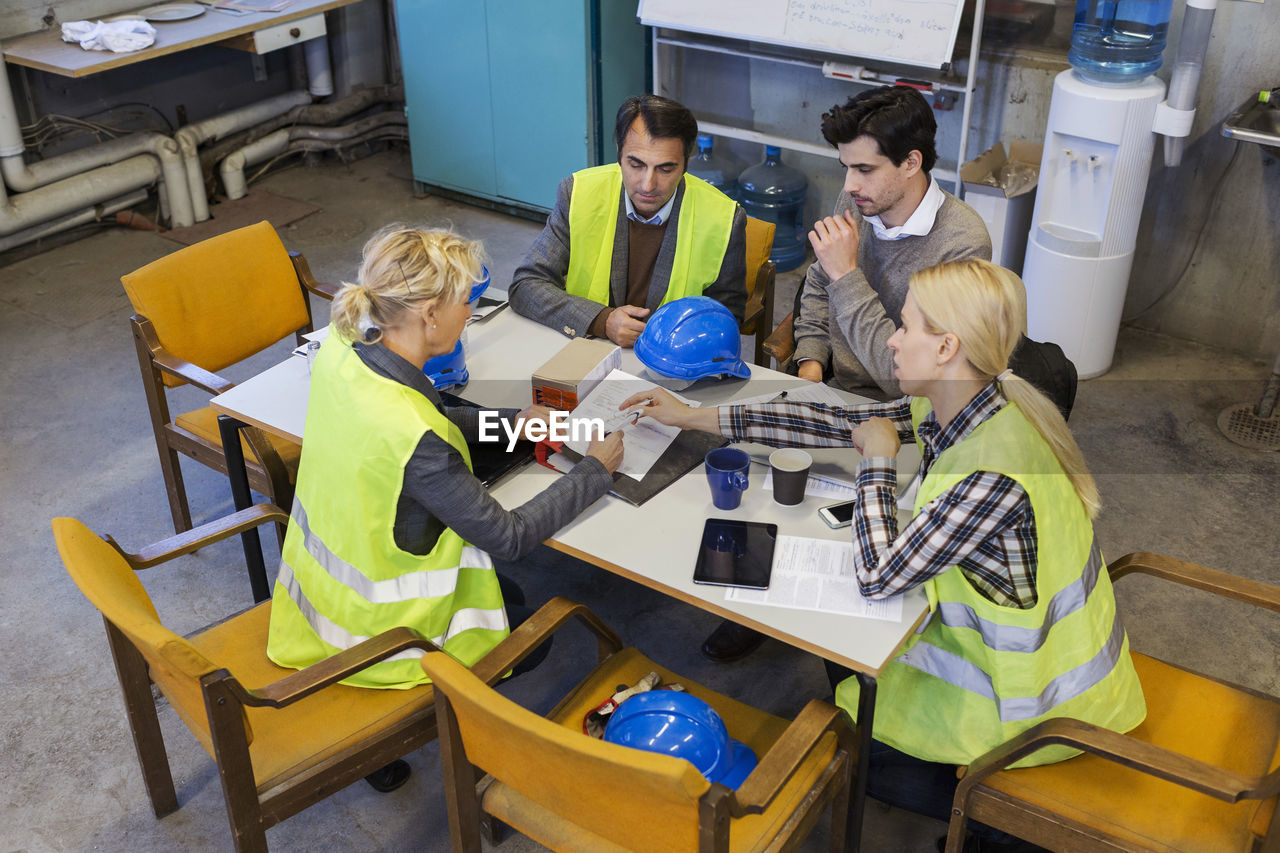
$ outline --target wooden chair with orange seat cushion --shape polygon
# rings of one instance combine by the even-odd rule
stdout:
[[[263,350],[292,333],[298,343],[313,327],[308,292],[331,300],[337,288],[316,282],[303,256],[287,252],[270,223],[263,221],[183,248],[122,277],[122,282],[135,311],[131,324],[155,437],[176,533],[191,529],[191,519],[178,456],[179,452],[225,474],[227,469],[215,410],[207,406],[176,416],[170,416],[167,390],[188,383],[214,396],[234,386],[216,373]],[[280,506],[289,507],[301,447],[248,426],[242,432],[250,486]]]
[[[765,348],[765,341],[770,332],[773,320],[776,265],[769,258],[776,229],[776,224],[747,216],[746,229],[746,282],[747,300],[743,321],[740,327],[741,335],[755,337],[754,363],[761,366],[769,366]]]
[[[110,539],[103,540],[75,518],[56,518],[52,525],[57,547],[74,582],[102,614],[144,780],[156,817],[163,817],[179,808],[151,688],[154,682],[217,765],[237,851],[266,851],[266,829],[436,738],[433,691],[429,685],[407,690],[379,690],[345,686],[337,682],[380,660],[410,649],[432,650],[436,647],[409,628],[393,629],[303,670],[284,669],[269,661],[265,652],[271,603],[265,602],[184,638],[164,627],[135,571],[163,563],[268,521],[286,522],[287,514],[265,503],[177,535],[134,554],[126,554]]]
[[[796,848],[831,805],[831,850],[844,850],[855,744],[843,712],[825,702],[810,701],[793,723],[760,711],[676,675],[628,647],[587,608],[562,598],[553,599],[470,670],[443,653],[428,653],[421,663],[434,682],[453,850],[479,851],[481,823],[495,818],[554,850],[737,851]],[[759,757],[759,765],[736,791],[710,782],[688,761],[600,741],[582,733],[583,717],[615,692],[619,684],[633,685],[652,670],[667,684],[677,682],[717,710],[732,736],[746,743]],[[600,663],[544,719],[486,687],[571,618],[579,619],[596,637]]]
[[[1280,788],[1280,699],[1177,667],[1143,654],[1132,653],[1149,709],[1145,722],[1125,735],[1070,719],[1049,719],[971,763],[956,792],[946,850],[959,853],[967,819],[977,820],[1053,850],[1137,850],[1277,853],[1280,849],[1280,821],[1272,819]],[[1280,588],[1154,554],[1135,552],[1110,565],[1112,580],[1134,573],[1144,573],[1280,613]],[[1083,750],[1085,754],[1056,764],[1008,770],[1004,767],[1048,744],[1066,744]]]

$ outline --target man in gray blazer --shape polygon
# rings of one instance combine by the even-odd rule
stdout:
[[[686,107],[665,97],[645,95],[625,100],[617,114],[615,133],[619,163],[582,170],[564,179],[559,186],[554,209],[509,286],[509,300],[515,311],[572,337],[589,334],[630,348],[643,330],[645,319],[661,304],[686,295],[705,295],[723,303],[740,322],[745,309],[745,212],[722,193],[685,171],[697,139],[697,121]]]

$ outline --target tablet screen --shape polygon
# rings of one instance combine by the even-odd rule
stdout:
[[[695,583],[765,589],[769,586],[774,551],[777,535],[777,524],[723,519],[706,519],[693,579]]]

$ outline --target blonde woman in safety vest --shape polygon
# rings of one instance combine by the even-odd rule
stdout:
[[[955,769],[1048,717],[1072,717],[1124,733],[1145,719],[1145,704],[1092,523],[1100,505],[1097,487],[1057,407],[1008,368],[1008,359],[1025,325],[1025,289],[1016,274],[983,260],[963,260],[935,266],[912,275],[899,328],[889,340],[897,378],[908,397],[849,408],[789,402],[690,410],[658,388],[632,397],[623,407],[651,398],[647,414],[664,423],[719,432],[735,440],[786,446],[852,446],[861,453],[852,530],[856,574],[863,596],[879,599],[923,585],[931,612],[904,652],[887,666],[878,681],[867,793],[886,802],[946,820],[957,781]],[[900,531],[896,520],[897,452],[903,440],[920,445],[922,474],[912,520]],[[848,671],[828,664],[838,704],[856,716],[859,685]],[[986,849],[1023,849],[1017,839],[971,823]],[[1029,756],[1020,765],[1051,764],[1076,753],[1056,745]]]
[[[470,315],[468,293],[481,276],[480,245],[449,232],[396,225],[381,230],[365,244],[358,283],[344,285],[332,303],[331,329],[314,362],[296,494],[274,590],[267,653],[280,666],[303,668],[396,626],[410,626],[469,666],[478,660],[530,614],[517,587],[495,573],[491,556],[519,559],[606,493],[622,457],[621,432],[592,444],[584,461],[520,508],[505,511],[472,473],[468,442],[479,437],[478,409],[446,407],[422,370],[427,359],[453,351]],[[383,660],[345,681],[368,688],[409,688],[427,680],[415,656]],[[395,788],[408,776],[408,765],[398,761],[368,779],[379,791]],[[548,410],[499,410],[503,420],[546,424]]]

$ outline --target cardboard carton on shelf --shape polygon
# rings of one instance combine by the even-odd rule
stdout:
[[[961,167],[960,177],[964,184],[964,201],[976,210],[987,226],[992,242],[994,262],[1021,275],[1033,212],[1043,147],[1040,143],[1016,140],[1010,142],[1007,152],[1004,143],[998,143]]]

